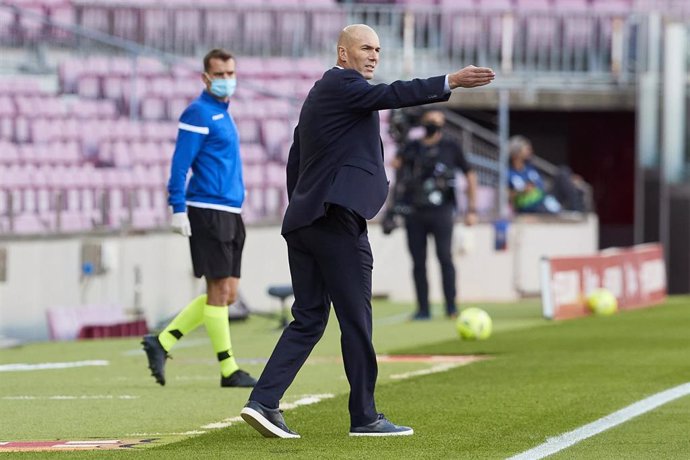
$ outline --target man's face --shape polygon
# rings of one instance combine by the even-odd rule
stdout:
[[[522,152],[522,157],[523,161],[527,162],[532,158],[533,154],[533,149],[531,145],[528,144],[523,147],[521,154]]]
[[[366,30],[361,30],[352,39],[348,47],[341,46],[338,51],[340,59],[344,68],[352,69],[358,71],[365,79],[369,80],[373,78],[375,68],[378,63],[380,50],[379,38],[375,32]]]
[[[206,86],[207,90],[210,90],[211,82],[212,80],[221,78],[228,79],[236,77],[235,68],[235,59],[229,59],[225,62],[221,59],[210,59],[209,63],[209,67],[203,75],[202,78]]]
[[[443,127],[445,123],[445,117],[442,111],[430,111],[424,114],[421,120],[422,125],[433,124],[437,126]]]

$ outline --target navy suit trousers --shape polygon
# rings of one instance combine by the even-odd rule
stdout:
[[[374,399],[374,392],[378,369],[372,341],[372,322],[371,295],[373,258],[367,234],[366,220],[346,208],[331,204],[326,214],[310,225],[285,234],[295,299],[292,308],[293,320],[283,332],[250,398],[267,406],[275,408],[325,330],[332,302],[341,330],[341,345],[345,371],[350,387],[349,407],[351,426],[361,426],[376,420],[377,414]]]

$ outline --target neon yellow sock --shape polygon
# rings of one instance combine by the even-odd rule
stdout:
[[[204,322],[207,332],[212,343],[213,348],[217,355],[221,369],[221,374],[226,377],[239,369],[239,367],[233,355],[232,350],[228,320],[228,306],[217,306],[205,305],[203,309]]]
[[[207,299],[207,295],[205,294],[194,299],[182,310],[158,336],[159,341],[165,350],[169,351],[177,342],[181,338],[198,327],[203,323],[203,309]]]

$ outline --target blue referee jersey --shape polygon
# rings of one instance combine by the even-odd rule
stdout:
[[[245,194],[239,148],[239,139],[237,127],[228,110],[228,103],[220,101],[204,90],[201,95],[190,104],[179,119],[177,140],[172,160],[170,178],[168,184],[168,202],[176,213],[185,211],[187,206],[214,209],[236,213],[240,213]],[[187,173],[191,167],[192,175],[187,185]]]

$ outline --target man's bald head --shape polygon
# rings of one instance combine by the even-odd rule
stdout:
[[[361,39],[363,34],[372,34],[377,37],[376,32],[372,28],[367,25],[363,24],[352,24],[347,26],[340,32],[337,45],[338,47],[342,46],[346,48],[350,47],[356,40]]]
[[[346,27],[342,30],[339,36],[337,48],[337,65],[347,69],[352,69],[357,71],[367,79],[373,78],[374,70],[378,62],[380,49],[380,45],[378,36],[372,28],[364,24],[354,24]]]

